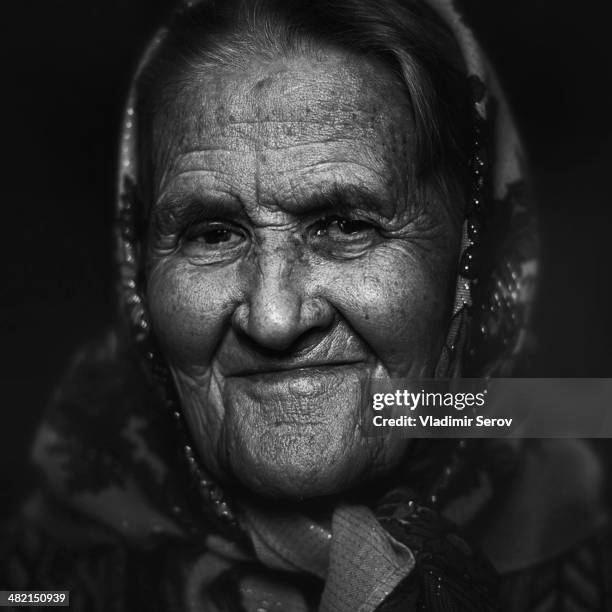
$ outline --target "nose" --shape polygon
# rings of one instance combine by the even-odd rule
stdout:
[[[244,301],[236,309],[233,319],[234,326],[261,347],[269,350],[282,351],[291,348],[302,348],[333,324],[333,307],[323,297],[310,294],[301,270],[293,268],[287,255],[280,252],[260,257],[258,268],[252,286],[248,288]]]

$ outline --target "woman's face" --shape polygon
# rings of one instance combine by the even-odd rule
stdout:
[[[198,73],[153,123],[154,185],[147,259],[147,293],[154,329],[175,379],[192,439],[202,461],[219,479],[236,481],[260,494],[298,498],[333,493],[387,470],[398,462],[406,447],[406,440],[364,437],[359,429],[371,399],[362,392],[364,382],[375,378],[432,376],[446,333],[459,248],[459,230],[449,202],[421,196],[414,179],[415,132],[407,97],[387,69],[375,62],[330,49],[314,58],[303,57],[255,60],[241,70],[217,66]]]

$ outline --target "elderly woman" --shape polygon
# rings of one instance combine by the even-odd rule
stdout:
[[[81,353],[57,395],[36,440],[35,455],[46,485],[27,505],[4,567],[12,587],[69,589],[74,610],[307,611],[492,610],[601,610],[610,592],[594,459],[579,443],[482,444],[363,435],[368,385],[380,379],[508,375],[521,356],[535,273],[533,222],[522,185],[520,147],[495,79],[460,15],[446,0],[232,1],[198,1],[182,7],[147,50],[136,76],[126,112],[121,146],[117,233],[122,325]]]

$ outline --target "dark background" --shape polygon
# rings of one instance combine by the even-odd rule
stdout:
[[[169,1],[68,0],[11,3],[2,13],[8,30],[3,99],[9,101],[2,132],[5,155],[2,212],[3,272],[0,290],[0,324],[4,365],[0,370],[0,481],[5,512],[29,484],[31,475],[27,467],[28,444],[39,415],[75,348],[112,318],[114,308],[110,229],[112,218],[117,133],[124,97],[138,53],[170,7]],[[612,275],[611,268],[612,225],[611,194],[612,154],[612,46],[605,0],[574,3],[561,0],[470,0],[465,2],[469,15],[504,84],[529,153],[540,209],[542,248],[542,275],[535,324],[539,345],[532,376],[612,377]],[[612,443],[602,442],[598,450],[612,456]]]

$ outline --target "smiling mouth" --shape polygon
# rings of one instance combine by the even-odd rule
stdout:
[[[249,369],[242,370],[225,377],[229,379],[236,378],[248,379],[253,381],[260,380],[264,381],[271,380],[285,379],[322,376],[332,374],[339,374],[343,370],[348,370],[363,369],[366,365],[363,360],[356,360],[354,361],[344,361],[304,364],[291,364]]]
[[[237,391],[241,390],[253,399],[266,402],[273,398],[277,402],[282,398],[292,402],[300,398],[307,401],[326,396],[334,397],[339,393],[346,395],[348,388],[361,385],[368,372],[367,364],[363,361],[343,361],[337,362],[321,363],[269,369],[241,373],[228,377],[228,383]]]

